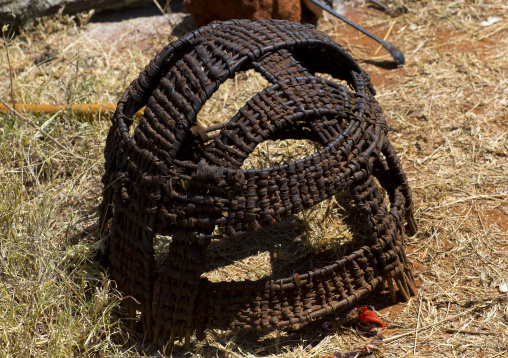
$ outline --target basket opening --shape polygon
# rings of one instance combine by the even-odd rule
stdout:
[[[208,99],[200,110],[197,115],[197,123],[205,127],[227,122],[256,94],[268,86],[268,81],[255,70],[251,69],[246,71],[237,72],[234,77],[229,79],[222,83],[217,91]],[[208,134],[212,136],[218,132],[212,132]]]
[[[212,282],[256,280],[266,278],[277,279],[290,276],[296,272],[303,273],[328,265],[368,244],[368,234],[365,228],[364,216],[356,205],[352,196],[349,192],[345,191],[298,214],[254,232],[225,239],[213,240],[208,249],[207,267],[203,276]]]
[[[156,234],[153,240],[154,257],[156,262],[156,271],[157,273],[161,272],[165,264],[166,260],[166,256],[172,241],[173,240],[171,236],[167,236],[158,234]]]
[[[242,166],[243,170],[255,169],[270,168],[310,156],[323,148],[322,144],[308,139],[287,139],[285,140],[267,140],[258,145],[255,149],[244,162]]]

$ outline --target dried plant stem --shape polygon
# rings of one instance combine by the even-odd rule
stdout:
[[[76,115],[95,115],[99,114],[104,115],[108,115],[116,110],[116,105],[108,104],[76,104],[72,105],[56,104],[15,104],[11,103],[8,107],[4,104],[0,104],[0,113],[9,111],[13,108],[19,111],[25,111],[37,113],[55,113],[64,110],[69,110]],[[143,113],[144,107],[135,114],[139,116]]]
[[[9,45],[6,37],[4,31],[2,31],[2,34],[4,39],[4,43],[6,54],[9,70],[10,84],[11,96],[11,100],[13,104],[15,104],[14,87],[12,68],[10,60],[9,51]]]
[[[388,30],[383,39],[383,41],[386,41],[388,38],[395,24],[395,21],[392,21]],[[382,45],[379,45],[374,54],[374,55],[378,55],[377,54],[382,47]]]
[[[384,341],[385,344],[388,343],[392,342],[401,338],[415,334],[416,334],[421,331],[437,326],[446,322],[467,314],[475,310],[483,309],[489,307],[491,303],[490,303],[480,307],[474,307],[470,309],[456,315],[448,317],[438,322],[419,328],[415,329],[415,330],[398,335],[386,338]]]
[[[45,131],[35,123],[27,117],[22,114],[9,105],[10,104],[3,103],[2,105],[9,109],[11,111],[20,118],[35,128],[47,138],[63,151],[75,159],[82,161],[86,160],[87,159],[83,157],[75,154],[62,144],[55,138]]]
[[[244,357],[237,354],[229,349],[225,347],[221,344],[218,342],[215,342],[211,343],[211,345],[216,347],[220,350],[224,352],[227,355],[231,355],[235,357],[241,358]]]
[[[447,328],[448,329],[443,329],[444,332],[449,333],[458,333],[474,335],[496,335],[496,333],[492,332],[482,332],[467,330],[463,330]]]
[[[413,355],[416,355],[416,350],[418,335],[418,331],[420,324],[421,307],[422,299],[421,291],[420,290],[419,297],[418,313],[417,320],[417,325],[415,333],[414,345],[413,350]]]

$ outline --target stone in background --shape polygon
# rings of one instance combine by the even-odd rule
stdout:
[[[153,0],[0,0],[0,26],[7,24],[12,24],[17,28],[33,18],[45,16],[57,13],[65,5],[64,13],[69,14],[73,14],[94,9],[97,12],[109,10],[116,10],[129,8],[153,6]],[[163,0],[161,3],[165,3]]]

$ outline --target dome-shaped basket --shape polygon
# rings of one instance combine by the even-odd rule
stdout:
[[[216,23],[200,28],[165,47],[129,87],[119,102],[106,143],[103,201],[100,224],[108,231],[106,251],[111,277],[128,299],[131,316],[140,311],[146,337],[159,345],[172,344],[175,338],[188,340],[194,331],[200,338],[206,328],[233,329],[268,329],[303,323],[319,318],[356,301],[387,281],[395,281],[403,299],[415,294],[412,275],[408,267],[403,247],[405,217],[412,235],[416,230],[412,216],[411,192],[396,155],[387,137],[387,126],[368,76],[342,47],[314,27],[286,21],[265,20],[254,22],[241,20]],[[235,282],[211,282],[203,276],[209,242],[261,228],[306,209],[345,190],[351,191],[358,208],[365,214],[370,243],[324,267],[285,278]],[[198,112],[224,81],[247,69],[255,69],[271,84],[247,102],[231,120],[225,120],[217,137],[209,138],[207,129],[199,126],[196,120]],[[288,138],[313,140],[324,148],[308,157],[271,168],[243,171],[242,164],[262,141]],[[153,244],[156,235],[170,236],[172,241],[162,270],[157,270]],[[134,113],[147,105],[132,137],[129,133]],[[315,73],[326,73],[348,83],[348,87],[323,78]],[[389,202],[384,198],[379,185],[387,192]]]

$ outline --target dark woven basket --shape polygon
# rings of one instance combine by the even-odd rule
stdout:
[[[106,143],[104,185],[101,225],[109,232],[107,248],[111,276],[121,292],[135,299],[127,301],[132,317],[140,310],[146,336],[158,345],[172,344],[175,338],[188,340],[194,331],[200,338],[206,328],[233,329],[271,329],[311,321],[357,301],[387,280],[391,288],[393,278],[404,300],[416,293],[403,247],[405,217],[411,234],[416,230],[412,216],[411,192],[393,148],[387,137],[387,126],[368,76],[342,47],[313,27],[291,22],[268,20],[253,22],[243,20],[217,23],[198,29],[164,48],[129,87],[119,102]],[[370,235],[370,243],[324,267],[275,280],[269,278],[253,281],[212,283],[203,276],[208,245],[212,239],[221,239],[261,228],[306,209],[344,190],[351,191],[357,206],[365,215],[365,225]],[[269,86],[254,96],[232,119],[225,122],[217,136],[210,140],[206,129],[196,124],[197,113],[224,81],[247,69],[255,69],[270,82]],[[286,138],[307,139],[322,144],[323,149],[308,157],[271,168],[242,170],[242,164],[260,142]],[[157,273],[153,244],[156,234],[172,237],[164,268]],[[134,113],[147,105],[133,136],[129,135]],[[350,88],[318,76],[317,71],[348,82]],[[378,184],[388,193],[388,203]]]

